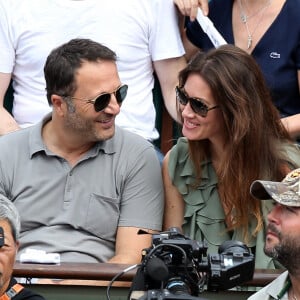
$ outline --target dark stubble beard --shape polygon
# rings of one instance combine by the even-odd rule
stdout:
[[[268,229],[273,232],[278,236],[279,242],[277,245],[271,248],[266,248],[265,245],[264,251],[266,255],[275,259],[279,262],[285,267],[286,267],[291,275],[298,276],[300,275],[300,237],[296,238],[289,235],[282,235],[272,224],[268,224]]]
[[[83,140],[89,140],[95,142],[104,141],[112,137],[102,133],[103,132],[97,132],[94,127],[93,121],[87,120],[82,119],[77,113],[76,108],[73,102],[72,101],[67,99],[66,101],[67,105],[68,113],[67,117],[65,118],[65,122],[64,126],[69,130],[75,131],[80,135],[82,136]]]

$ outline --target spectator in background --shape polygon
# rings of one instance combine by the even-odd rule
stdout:
[[[266,82],[271,90],[273,102],[279,111],[281,116],[281,120],[291,136],[295,139],[300,138],[300,29],[300,0],[268,0],[264,1],[258,0],[211,0],[209,3],[209,12],[208,16],[214,24],[217,29],[228,43],[233,44],[250,53],[255,59],[259,65],[264,75]],[[195,21],[197,1],[193,0],[174,0],[181,13],[192,18],[186,22],[186,29],[183,33],[183,40],[190,57],[199,48],[205,51],[211,49],[213,45],[206,34],[203,31],[197,21]]]
[[[161,230],[163,207],[163,192],[160,166],[152,145],[140,136],[115,126],[115,118],[127,93],[127,85],[121,82],[117,70],[115,53],[105,46],[88,39],[73,39],[52,51],[48,57],[45,66],[46,90],[49,103],[52,107],[52,112],[36,125],[0,137],[0,193],[14,202],[21,215],[20,254],[30,247],[48,252],[59,252],[63,262],[93,262],[138,263],[141,259],[141,250],[151,245],[151,235],[136,235],[140,228],[150,232]]]
[[[225,45],[216,49],[198,53],[178,76],[180,84],[177,88],[177,97],[183,125],[182,132],[183,136],[165,157],[163,164],[163,176],[165,188],[165,207],[164,228],[179,227],[189,238],[201,241],[206,240],[208,244],[208,252],[215,253],[224,240],[241,240],[256,254],[256,268],[272,268],[277,267],[272,260],[263,253],[264,220],[266,213],[258,201],[249,195],[249,189],[252,182],[257,178],[280,180],[293,168],[300,166],[300,150],[289,140],[289,136],[281,123],[276,109],[272,103],[270,95],[259,67],[253,58],[243,50],[232,45]]]
[[[299,191],[300,179],[300,169],[296,169],[289,173],[282,182],[263,181],[257,180],[251,186],[251,192],[254,197],[261,200],[273,199],[275,203],[274,207],[268,215],[268,222],[266,230],[265,246],[264,250],[267,255],[280,262],[287,270],[271,283],[263,288],[258,292],[250,297],[249,300],[293,299],[294,300],[300,299],[300,280],[299,276],[300,256],[300,195]]]
[[[159,135],[155,127],[155,120],[156,114],[153,102],[152,91],[154,84],[153,72],[157,73],[166,107],[171,115],[176,118],[175,97],[175,87],[177,83],[177,74],[186,64],[183,47],[178,27],[176,10],[172,0],[117,0],[113,1],[101,0],[78,1],[72,0],[48,0],[44,1],[36,0],[0,0],[0,135],[37,123],[47,113],[51,111],[46,99],[43,67],[47,56],[52,49],[73,38],[89,38],[105,45],[116,52],[118,59],[117,63],[121,81],[127,83],[129,87],[127,98],[116,120],[116,124],[140,135],[150,141],[157,139]],[[12,77],[13,81],[14,95],[13,112],[13,117],[2,107],[3,98]]]
[[[0,298],[4,300],[14,299],[17,300],[43,300],[44,298],[19,284],[12,276],[14,264],[19,244],[20,218],[17,210],[13,203],[6,198],[2,195],[0,195]]]

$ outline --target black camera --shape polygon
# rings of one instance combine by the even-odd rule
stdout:
[[[152,235],[152,245],[149,249],[144,249],[143,254],[142,262],[133,280],[129,296],[129,299],[149,300],[152,299],[173,299],[184,300],[199,299],[198,296],[205,288],[210,291],[226,290],[234,287],[252,279],[254,271],[254,256],[246,245],[238,241],[226,241],[218,248],[218,254],[207,254],[207,246],[205,242],[201,242],[187,238],[176,228],[171,228],[168,231]],[[136,291],[141,291],[143,295],[139,297],[133,295],[137,295]]]

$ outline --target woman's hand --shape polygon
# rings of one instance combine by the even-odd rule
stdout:
[[[208,0],[173,0],[178,9],[181,13],[181,14],[185,16],[189,16],[191,21],[193,21],[196,19],[197,13],[199,6],[202,10],[204,15],[207,15],[208,13],[209,8],[208,7]]]

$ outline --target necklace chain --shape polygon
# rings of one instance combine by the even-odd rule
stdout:
[[[271,1],[270,0],[266,2],[267,3],[256,11],[249,15],[245,12],[242,5],[242,1],[240,0],[240,3],[241,13],[240,17],[243,23],[244,23],[261,12],[261,11],[265,9],[269,6]],[[247,7],[247,2],[245,1],[246,6],[246,10],[249,10],[247,9],[248,5]]]
[[[247,32],[247,50],[249,50],[251,48],[253,40],[253,35],[256,31],[258,27],[262,21],[264,14],[266,10],[270,5],[271,4],[271,0],[268,0],[266,4],[260,8],[260,9],[249,16],[246,14],[242,5],[242,0],[239,0],[240,14],[241,21],[242,21],[246,28]],[[260,18],[256,24],[256,25],[252,31],[251,33],[249,28],[248,21],[248,20],[259,13],[260,12],[261,14]],[[294,299],[292,300],[296,300],[298,299]]]

